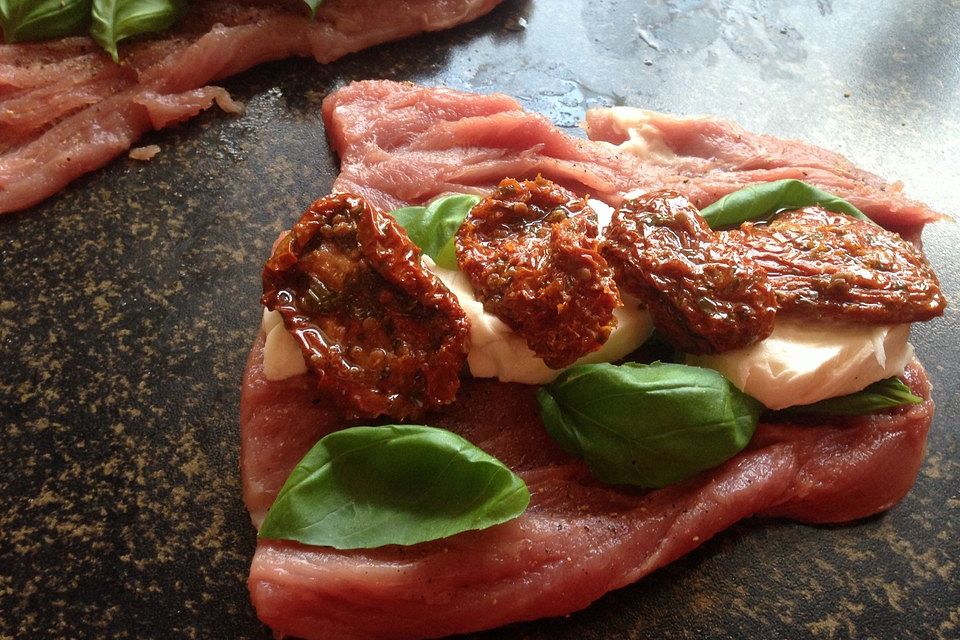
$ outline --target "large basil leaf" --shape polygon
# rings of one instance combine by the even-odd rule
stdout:
[[[477,195],[455,194],[437,198],[426,206],[411,206],[392,211],[391,214],[406,231],[410,238],[420,249],[434,260],[438,266],[449,269],[458,268],[455,252],[454,237],[472,207],[482,199]]]
[[[174,24],[185,7],[185,0],[93,0],[91,35],[112,57],[114,61],[118,61],[117,45],[119,41],[137,35],[166,30]]]
[[[768,218],[780,211],[818,205],[828,210],[849,215],[860,220],[870,220],[851,203],[799,180],[790,179],[766,183],[756,184],[734,192],[727,195],[702,210],[701,214],[712,228],[719,228],[737,226],[743,222]]]
[[[911,391],[899,378],[894,376],[874,383],[862,390],[848,395],[826,399],[812,404],[792,407],[784,410],[789,413],[824,415],[863,415],[907,404],[919,404],[923,402],[923,398],[914,395]]]
[[[655,362],[649,365],[630,363],[624,365],[592,364],[572,367],[538,391],[542,419],[550,435],[572,455],[583,458],[595,476],[607,483],[660,487],[685,479],[727,460],[746,446],[755,430],[762,405],[737,389],[716,371],[686,365]]]
[[[0,0],[0,24],[5,42],[11,43],[56,38],[83,33],[89,20],[92,0]]]
[[[373,548],[391,544],[407,545],[442,538],[467,530],[486,528],[518,517],[529,503],[530,495],[524,482],[496,459],[450,431],[419,425],[389,425],[377,427],[356,427],[335,432],[321,439],[303,458],[284,484],[260,529],[259,537],[294,540],[308,544],[328,546],[340,549]]]

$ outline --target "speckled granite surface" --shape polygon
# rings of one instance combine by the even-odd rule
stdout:
[[[224,83],[248,108],[240,118],[210,112],[180,128],[147,136],[162,152],[148,164],[122,158],[33,210],[0,220],[0,637],[269,638],[249,605],[244,580],[256,540],[240,500],[237,413],[241,372],[258,324],[259,271],[271,241],[316,195],[326,192],[336,172],[317,110],[324,93],[354,78],[385,77],[511,93],[564,126],[574,126],[589,104],[628,104],[684,113],[710,112],[734,118],[750,128],[823,144],[888,177],[903,179],[911,193],[952,214],[960,213],[960,2],[802,0],[793,4],[761,1],[510,1],[476,24],[442,34],[377,48],[324,67],[300,60],[267,65]],[[680,561],[568,618],[516,626],[477,638],[740,637],[793,638],[960,638],[960,383],[960,264],[956,223],[929,228],[925,241],[953,303],[946,317],[914,331],[914,341],[931,374],[939,407],[919,480],[910,495],[888,514],[846,527],[809,527],[779,522],[748,522],[735,527]]]

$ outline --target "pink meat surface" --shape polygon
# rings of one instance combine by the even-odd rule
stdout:
[[[405,548],[343,551],[261,540],[252,564],[249,587],[259,617],[279,634],[308,638],[410,638],[435,637],[572,612],[672,561],[739,520],[750,516],[786,517],[805,522],[843,522],[888,509],[907,492],[917,476],[933,411],[929,384],[919,363],[909,365],[905,379],[925,403],[886,414],[818,425],[761,424],[750,446],[730,461],[683,483],[648,493],[604,486],[550,440],[541,424],[532,387],[479,380],[465,380],[454,406],[424,421],[451,429],[500,459],[522,476],[532,491],[532,505],[519,519],[490,529]],[[650,113],[643,116],[646,151],[637,151],[616,110],[591,111],[586,122],[592,141],[569,137],[541,116],[524,112],[512,98],[376,81],[355,83],[328,97],[323,106],[327,130],[343,164],[334,189],[363,194],[383,209],[423,202],[444,191],[485,191],[505,176],[525,177],[539,174],[615,205],[627,190],[668,186],[684,191],[702,206],[748,183],[799,176],[847,197],[883,224],[916,233],[939,215],[835,154],[801,143],[750,134],[733,124],[707,118],[678,118]],[[273,383],[262,377],[262,335],[251,352],[243,385],[241,412],[243,494],[254,524],[259,525],[285,479],[301,456],[324,434],[346,426],[329,407],[315,400],[314,386],[307,375]]]
[[[624,192],[636,189],[672,188],[683,193],[699,208],[751,183],[791,178],[807,181],[847,199],[883,225],[910,232],[941,215],[903,195],[901,186],[859,169],[842,156],[805,143],[753,134],[730,122],[707,117],[679,117],[646,111],[639,132],[644,145],[628,145],[629,133],[620,116],[624,109],[590,109],[585,124],[588,140],[570,137],[541,115],[525,112],[514,99],[501,95],[485,95],[385,81],[357,82],[327,97],[323,110],[328,133],[341,161],[341,173],[333,188],[363,193],[388,210],[410,202],[421,202],[447,191],[486,192],[504,176],[531,177],[538,174],[616,206]]]
[[[42,43],[0,45],[0,214],[26,208],[50,196],[81,175],[102,166],[131,147],[144,132],[184,121],[215,103],[228,112],[240,110],[224,89],[206,85],[266,61],[295,56],[311,56],[322,64],[373,45],[427,31],[445,29],[471,20],[489,11],[502,0],[405,0],[393,3],[376,0],[329,0],[318,12],[315,22],[308,18],[301,0],[198,0],[189,5],[188,13],[173,31],[156,38],[120,45],[121,61],[118,65],[89,38],[77,37]]]
[[[783,516],[806,522],[839,522],[863,517],[889,508],[909,490],[918,472],[933,411],[928,380],[919,364],[913,363],[905,375],[912,389],[926,399],[924,404],[890,414],[855,420],[844,426],[761,424],[749,448],[723,465],[686,482],[648,493],[620,489],[595,482],[584,465],[562,452],[547,435],[539,419],[533,387],[477,380],[465,382],[453,407],[425,421],[454,431],[503,461],[526,481],[533,498],[524,516],[503,525],[411,547],[345,551],[274,541],[259,542],[248,583],[258,616],[277,633],[306,638],[424,638],[490,628],[516,621],[561,615],[584,608],[606,592],[631,583],[674,560],[741,519],[753,516]],[[271,383],[262,376],[262,335],[251,352],[243,386],[241,412],[243,493],[254,523],[259,524],[287,475],[307,450],[322,436],[345,425],[323,403],[314,403],[313,384],[307,375]]]

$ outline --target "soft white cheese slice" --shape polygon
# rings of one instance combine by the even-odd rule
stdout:
[[[480,378],[496,378],[503,382],[519,382],[529,384],[545,384],[554,380],[563,371],[549,368],[526,344],[526,340],[494,315],[485,311],[481,302],[476,299],[467,275],[461,271],[438,268],[426,257],[424,262],[444,283],[457,298],[469,319],[471,346],[467,360],[472,376]],[[637,308],[637,301],[624,298],[625,306],[614,311],[617,325],[606,342],[600,349],[577,360],[574,364],[609,362],[622,358],[643,344],[652,331],[652,322],[648,312]]]
[[[263,308],[261,327],[262,331],[266,334],[269,334],[272,329],[276,326],[282,324],[282,317],[280,313],[276,311],[272,311],[266,308]]]
[[[661,130],[651,121],[655,118],[665,119],[669,116],[644,109],[629,107],[614,107],[609,110],[612,117],[611,124],[623,134],[627,136],[626,140],[617,146],[620,150],[655,163],[669,163],[676,158],[675,152],[665,143]]]
[[[264,376],[267,380],[276,381],[281,380],[305,373],[307,369],[302,352],[294,336],[286,330],[278,311],[269,311],[265,307],[262,320],[262,329],[266,335],[263,354],[263,366]]]
[[[715,369],[729,379],[738,388],[757,399],[770,409],[782,409],[856,392],[876,381],[901,373],[915,352],[908,340],[910,325],[866,325],[778,319],[773,332],[767,339],[744,348],[714,355],[687,356],[687,363]]]

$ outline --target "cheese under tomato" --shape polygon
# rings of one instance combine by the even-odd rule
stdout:
[[[854,393],[879,380],[901,373],[915,352],[908,340],[910,325],[869,325],[777,319],[773,333],[764,340],[744,348],[713,355],[687,356],[687,363],[714,369],[729,379],[733,384],[771,409],[779,409],[812,403],[823,399]]]
[[[687,356],[687,363],[717,370],[743,391],[772,409],[782,409],[855,392],[874,382],[902,372],[913,355],[913,347],[908,343],[909,325],[878,326],[778,319],[772,334],[765,340],[745,348],[708,356]],[[551,369],[529,349],[524,338],[513,331],[500,319],[485,311],[475,296],[468,277],[462,271],[438,267],[425,255],[422,263],[438,276],[457,298],[469,319],[471,347],[467,359],[471,374],[475,377],[530,384],[546,384],[555,379],[562,370]],[[649,313],[628,296],[623,296],[625,306],[614,311],[618,324],[602,348],[579,359],[575,364],[618,361],[638,348],[652,334],[653,326]],[[270,380],[279,380],[304,373],[307,369],[296,340],[284,328],[279,313],[265,311],[262,325],[266,336],[264,352],[264,376]],[[590,200],[590,204],[598,214],[599,228],[604,229],[611,219],[612,209],[602,202]]]
[[[519,382],[529,384],[544,384],[552,381],[563,371],[549,368],[527,345],[526,340],[494,315],[485,311],[481,302],[476,299],[467,275],[461,271],[429,266],[457,298],[469,319],[471,328],[470,334],[471,346],[467,360],[471,373],[474,377],[495,378],[503,382]],[[639,309],[636,300],[624,299],[625,306],[614,311],[617,324],[608,339],[601,348],[577,360],[574,364],[609,362],[621,359],[642,345],[652,332],[652,323],[648,311]]]
[[[469,319],[471,347],[467,360],[472,376],[480,378],[496,378],[503,382],[519,382],[529,384],[545,384],[555,379],[563,370],[551,369],[529,349],[524,338],[517,334],[498,318],[484,310],[482,304],[476,300],[466,275],[459,271],[442,269],[435,267],[431,268],[457,298]],[[264,376],[269,380],[280,380],[305,373],[307,369],[298,344],[295,339],[284,327],[278,312],[265,310],[262,325],[266,338],[264,349]],[[633,301],[630,308],[621,308],[614,311],[617,325],[604,345],[598,350],[579,359],[575,364],[617,361],[643,344],[653,330],[648,312],[637,308]]]

